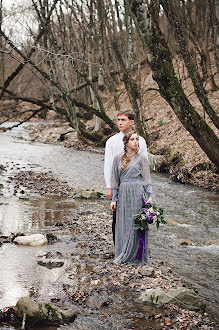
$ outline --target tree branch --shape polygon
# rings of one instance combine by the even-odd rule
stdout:
[[[38,112],[38,110],[32,110],[34,109],[30,110],[27,110],[20,112],[17,113],[12,116],[1,122],[0,121],[0,125],[18,116],[25,113],[30,112]]]
[[[112,129],[114,131],[116,131],[116,127],[112,120],[106,115],[100,112],[96,109],[91,106],[88,105],[81,102],[79,102],[75,99],[74,98],[70,99],[73,105],[79,108],[82,108],[94,114],[105,121]],[[45,103],[47,101],[43,100],[39,100],[31,98],[19,96],[8,90],[5,90],[5,92],[10,96],[8,97],[16,100],[20,100],[24,101],[37,105],[46,109],[53,110],[54,112],[54,109],[52,105],[49,105]],[[64,116],[66,116],[66,112],[65,109],[60,107],[56,106],[57,112],[63,115]],[[0,86],[1,91],[4,88]]]
[[[28,117],[17,124],[13,126],[8,128],[8,130],[10,130],[23,124],[23,123],[28,121],[32,118],[38,113],[43,110],[45,109],[43,107],[39,109],[34,111],[34,113],[33,113]]]
[[[5,91],[12,81],[18,74],[23,68],[28,61],[29,63],[29,60],[32,55],[35,51],[35,47],[34,47],[32,47],[28,54],[26,58],[27,58],[26,62],[20,64],[16,69],[7,79],[4,84],[2,91],[0,95],[0,99],[1,99]],[[44,33],[48,24],[49,24],[50,18],[54,9],[56,5],[59,0],[54,0],[53,4],[49,12],[43,28],[41,28],[41,29],[35,40],[34,45],[35,46],[36,46],[39,41]],[[4,33],[0,28],[0,33],[13,49],[14,49],[14,45]],[[23,58],[22,54],[19,50],[15,50],[20,54]]]

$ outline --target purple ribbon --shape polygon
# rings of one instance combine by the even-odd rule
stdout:
[[[139,230],[140,234],[139,240],[139,244],[137,254],[137,259],[142,260],[142,253],[144,248],[144,255],[145,253],[145,230]]]

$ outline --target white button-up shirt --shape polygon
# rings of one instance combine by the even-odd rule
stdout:
[[[112,188],[111,184],[112,168],[113,160],[116,155],[123,152],[124,150],[124,145],[123,141],[124,133],[121,132],[109,138],[106,143],[105,150],[104,171],[104,176],[107,189],[108,188]],[[139,137],[139,152],[143,155],[145,155],[148,159],[147,148],[146,143],[144,138],[140,136]]]

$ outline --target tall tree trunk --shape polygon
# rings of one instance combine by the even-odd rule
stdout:
[[[4,60],[4,54],[1,50],[3,51],[3,38],[0,34],[0,69],[1,80],[1,84],[3,84],[4,80],[5,73]],[[0,0],[0,31],[2,27],[3,17],[3,3],[2,1],[4,0]]]
[[[66,117],[72,128],[73,127],[76,131],[78,134],[79,132],[79,124],[76,109],[75,105],[73,104],[71,100],[70,91],[67,74],[68,74],[67,70],[65,70],[65,65],[63,57],[62,56],[59,60],[60,70],[62,72],[63,80],[64,83],[63,84],[65,88],[65,94],[62,95],[62,98],[64,102],[64,106],[66,111]]]
[[[133,110],[135,114],[135,126],[138,133],[140,135],[144,137],[148,146],[150,143],[149,134],[145,129],[144,131],[144,126],[142,125],[141,116],[140,110],[137,101],[137,93],[138,93],[135,82],[133,80],[129,71],[126,67],[118,48],[116,41],[115,40],[112,44],[114,50],[117,58],[120,64],[121,68],[123,72],[123,81]]]
[[[159,87],[161,95],[163,96],[170,105],[181,122],[195,139],[211,161],[219,168],[219,140],[213,131],[200,116],[195,110],[186,96],[175,73],[172,61],[172,55],[167,45],[167,43],[159,27],[157,19],[156,20],[157,13],[153,15],[153,8],[149,11],[145,4],[144,0],[129,0],[131,9],[139,28],[141,32],[142,41],[144,42],[147,47],[149,64],[153,72],[153,77]]]
[[[218,0],[214,0],[215,15],[214,16],[214,36],[215,50],[216,60],[218,71],[219,69],[219,2]]]
[[[92,81],[92,70],[91,61],[92,55],[91,57],[92,49],[91,51],[89,44],[88,47],[88,77],[89,81]],[[94,90],[93,92],[92,83],[89,87],[90,94],[91,98],[92,105],[98,109],[99,110],[98,102],[95,97]],[[100,129],[101,125],[101,121],[99,117],[97,117],[94,113],[93,117],[94,125],[94,132],[98,132]]]
[[[198,71],[193,61],[189,51],[187,43],[184,37],[183,29],[176,11],[174,7],[172,2],[168,0],[160,0],[170,25],[172,27],[175,37],[178,42],[179,50],[187,68],[188,72],[193,84],[195,92],[204,109],[207,113],[216,127],[219,129],[219,118],[210,103],[207,97],[206,92],[204,88]]]

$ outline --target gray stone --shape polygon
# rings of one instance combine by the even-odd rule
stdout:
[[[93,187],[92,189],[83,187],[78,187],[75,189],[75,193],[74,198],[79,198],[90,199],[101,198],[105,196],[105,193],[101,187]]]
[[[140,273],[145,276],[149,277],[153,277],[155,272],[153,267],[151,267],[146,265],[144,266],[139,270],[139,274]]]
[[[41,324],[62,324],[72,322],[76,317],[77,313],[72,310],[65,311],[60,309],[54,305],[50,303],[42,302],[36,302],[28,297],[23,297],[18,300],[15,309],[15,313],[18,318],[23,319],[24,314],[26,314],[26,323],[30,325]]]
[[[42,258],[42,259],[37,261],[37,262],[39,265],[44,266],[48,268],[53,268],[62,267],[64,265],[64,261],[59,259],[48,259]]]
[[[149,305],[155,305],[159,307],[160,307],[165,304],[173,304],[185,309],[192,310],[197,310],[201,309],[205,307],[205,305],[198,295],[192,290],[191,290],[181,287],[176,289],[172,289],[165,291],[163,289],[159,288],[154,289],[150,289],[144,292],[136,301],[142,303]]]
[[[77,313],[73,310],[61,310],[61,313],[64,323],[68,323],[73,322],[77,315]]]
[[[15,237],[14,242],[20,245],[37,246],[41,246],[47,244],[47,240],[45,236],[41,234],[33,234],[31,235]]]

